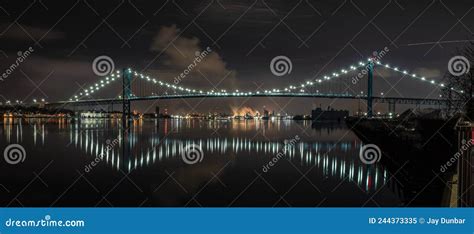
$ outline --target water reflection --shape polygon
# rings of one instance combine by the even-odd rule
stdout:
[[[304,136],[301,130],[310,127],[311,123],[303,122],[296,128],[294,121],[212,121],[170,120],[134,121],[131,126],[129,135],[125,139],[120,127],[120,120],[116,119],[106,120],[73,120],[61,119],[51,120],[29,119],[22,120],[14,119],[3,119],[3,134],[8,143],[14,142],[20,143],[30,135],[23,136],[24,127],[32,128],[32,140],[35,146],[48,147],[48,133],[53,130],[61,135],[68,134],[69,144],[81,150],[82,154],[89,156],[85,161],[91,161],[103,154],[102,164],[107,165],[115,170],[122,170],[128,172],[135,170],[141,170],[156,164],[185,166],[181,159],[185,145],[190,144],[200,145],[205,155],[204,163],[219,160],[230,160],[238,158],[252,158],[254,169],[261,172],[261,166],[281,151],[284,145],[284,139],[300,134],[303,139],[288,150],[285,156],[290,162],[300,168],[313,168],[321,178],[329,178],[338,184],[344,182],[353,182],[363,191],[367,193],[376,191],[386,184],[390,175],[382,165],[365,165],[360,162],[358,155],[361,143],[358,139],[341,137],[345,131],[343,127],[337,126],[316,127],[310,136]],[[108,148],[109,143],[117,139],[118,144]],[[390,188],[399,193],[396,185],[390,184]],[[216,134],[211,134],[217,129],[225,130]]]

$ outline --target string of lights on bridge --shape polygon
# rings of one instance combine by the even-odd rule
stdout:
[[[182,91],[191,94],[223,96],[240,96],[263,95],[268,95],[268,96],[294,92],[294,90],[301,93],[305,93],[305,88],[314,86],[352,72],[354,72],[361,68],[367,69],[372,60],[368,58],[368,64],[361,61],[356,65],[350,65],[349,67],[340,69],[336,72],[333,72],[329,75],[325,75],[320,78],[307,81],[298,85],[291,85],[281,89],[264,90],[263,92],[258,91],[250,92],[252,91],[244,92],[237,90],[234,92],[228,92],[224,90],[217,91],[213,90],[207,91],[199,90],[173,84],[168,83],[130,69],[126,70],[132,74],[137,78],[141,79],[159,86],[164,87],[178,91]],[[78,101],[88,96],[89,96],[107,86],[113,82],[121,79],[121,71],[117,69],[117,71],[102,79],[95,83],[78,94],[73,96],[69,101]],[[444,88],[445,84],[437,82],[434,80],[429,80],[422,76],[400,69],[396,66],[390,66],[388,63],[384,64],[379,61],[373,63],[374,67],[376,65],[402,74],[438,87]],[[454,92],[462,93],[465,91],[450,88]]]

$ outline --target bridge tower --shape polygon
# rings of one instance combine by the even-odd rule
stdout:
[[[373,116],[373,69],[374,65],[373,61],[369,61],[367,66],[368,72],[368,81],[367,86],[368,84],[367,91],[367,117],[369,117],[369,118]]]
[[[124,128],[126,128],[128,124],[128,121],[131,120],[131,104],[130,100],[131,96],[131,86],[130,88],[132,76],[132,71],[129,69],[123,69],[122,76],[122,101],[123,105],[122,116],[122,123]]]
[[[396,110],[396,101],[392,100],[394,101],[388,101],[388,111],[389,113],[393,113],[394,114]]]
[[[126,161],[131,154],[132,143],[129,139],[131,115],[131,100],[130,102],[131,94],[131,87],[132,73],[131,69],[122,69],[122,102],[123,106],[122,113],[122,137],[123,135],[122,142],[123,145],[122,150],[122,161]]]

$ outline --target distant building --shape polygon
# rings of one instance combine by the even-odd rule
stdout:
[[[83,118],[104,118],[108,117],[108,114],[104,112],[99,112],[87,111],[85,112],[80,112],[80,117]]]
[[[328,110],[322,110],[322,109],[318,107],[319,108],[313,109],[311,115],[311,119],[314,121],[340,121],[344,119],[345,117],[349,116],[349,111],[347,110],[335,110],[331,108],[331,110],[328,106]]]

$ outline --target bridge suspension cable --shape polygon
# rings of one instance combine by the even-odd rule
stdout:
[[[367,70],[368,64],[372,63],[374,66],[379,67],[403,74],[417,80],[439,87],[444,88],[445,84],[433,80],[429,80],[422,76],[400,69],[396,66],[390,66],[388,63],[384,64],[379,61],[373,62],[370,58],[366,63],[361,61],[356,65],[351,65],[343,68],[331,73],[330,75],[324,75],[315,79],[309,80],[302,83],[289,85],[283,88],[265,89],[262,92],[258,91],[242,91],[236,90],[233,92],[229,92],[226,90],[213,90],[205,91],[169,83],[162,80],[145,75],[136,71],[129,69],[133,74],[135,78],[148,82],[160,87],[172,89],[174,91],[181,91],[190,94],[194,94],[214,96],[236,96],[262,94],[268,94],[270,95],[282,93],[291,93],[295,91],[304,93],[306,88],[313,87],[332,80],[346,74],[357,71],[362,68]],[[107,86],[117,80],[121,80],[122,76],[121,71],[117,70],[99,81],[70,98],[69,101],[78,101],[89,96]],[[464,91],[451,88],[453,92],[463,93]],[[132,96],[137,96],[133,94]]]

